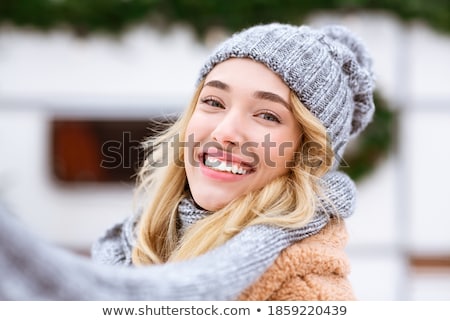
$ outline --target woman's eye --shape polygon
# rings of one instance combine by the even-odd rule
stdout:
[[[263,112],[257,115],[258,117],[268,121],[280,123],[281,122],[279,118],[280,117],[278,117],[272,113],[267,112]]]
[[[203,103],[212,106],[212,107],[223,108],[223,104],[217,100],[213,98],[205,98],[200,101]]]

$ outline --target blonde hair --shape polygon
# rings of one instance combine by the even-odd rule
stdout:
[[[325,128],[303,105],[294,93],[289,94],[293,114],[301,127],[302,135],[296,156],[287,174],[275,179],[259,190],[252,191],[232,201],[228,205],[190,226],[181,237],[177,232],[177,207],[182,198],[187,196],[186,187],[187,182],[183,159],[184,149],[175,141],[184,138],[187,126],[194,110],[203,84],[200,83],[188,108],[178,120],[162,134],[148,141],[151,151],[152,161],[147,160],[138,174],[139,182],[138,193],[146,197],[147,208],[145,208],[138,225],[136,245],[133,249],[132,256],[133,263],[137,265],[154,264],[182,260],[198,256],[224,243],[247,226],[258,224],[269,224],[284,227],[300,227],[306,225],[312,218],[316,209],[320,204],[318,197],[320,190],[317,180],[330,168],[333,155],[332,149],[329,145]],[[314,142],[315,148],[304,148],[308,142]],[[168,166],[155,167],[153,163],[164,163]]]

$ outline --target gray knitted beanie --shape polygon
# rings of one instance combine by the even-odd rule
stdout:
[[[321,122],[327,130],[332,147],[336,155],[340,158],[349,139],[360,133],[371,120],[374,112],[373,94],[374,84],[371,68],[371,60],[363,44],[346,28],[339,26],[330,26],[317,30],[304,26],[295,26],[276,23],[255,26],[235,34],[216,48],[203,67],[200,72],[199,82],[210,72],[215,65],[233,57],[246,57],[251,58],[264,64],[281,77],[290,89],[294,91],[301,101]]]

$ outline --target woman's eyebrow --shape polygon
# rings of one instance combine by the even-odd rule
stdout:
[[[226,84],[221,81],[217,80],[212,80],[204,84],[204,88],[205,86],[209,86],[213,87],[227,91],[231,90],[230,89],[229,85]]]
[[[290,107],[289,103],[284,100],[283,98],[276,94],[271,92],[263,91],[258,91],[254,92],[253,97],[257,99],[261,99],[271,101],[276,103],[280,103],[288,109],[290,109]],[[227,84],[221,81],[217,80],[212,80],[204,84],[204,88],[206,86],[210,86],[216,88],[227,91],[230,91],[230,86]]]
[[[283,99],[283,98],[276,94],[271,92],[261,91],[257,91],[252,95],[256,98],[259,99],[268,100],[273,102],[282,104],[284,106],[288,109],[290,110],[290,104]]]

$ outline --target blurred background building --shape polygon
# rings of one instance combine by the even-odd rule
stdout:
[[[358,297],[363,300],[450,300],[450,203],[448,199],[450,177],[448,141],[450,137],[450,46],[449,5],[444,1],[378,1],[315,1],[315,5],[273,1],[171,1],[115,0],[108,1],[42,0],[25,1],[1,0],[0,9],[0,198],[34,231],[50,241],[82,254],[89,253],[90,243],[112,225],[133,212],[133,173],[141,156],[136,147],[144,136],[151,135],[152,120],[176,116],[190,99],[199,69],[213,46],[236,30],[260,22],[278,21],[317,26],[333,23],[346,25],[365,41],[373,55],[380,111],[370,129],[355,145],[346,157],[350,167],[346,168],[357,182],[359,193],[356,213],[348,222],[350,237],[348,251],[352,264],[351,279]]]

